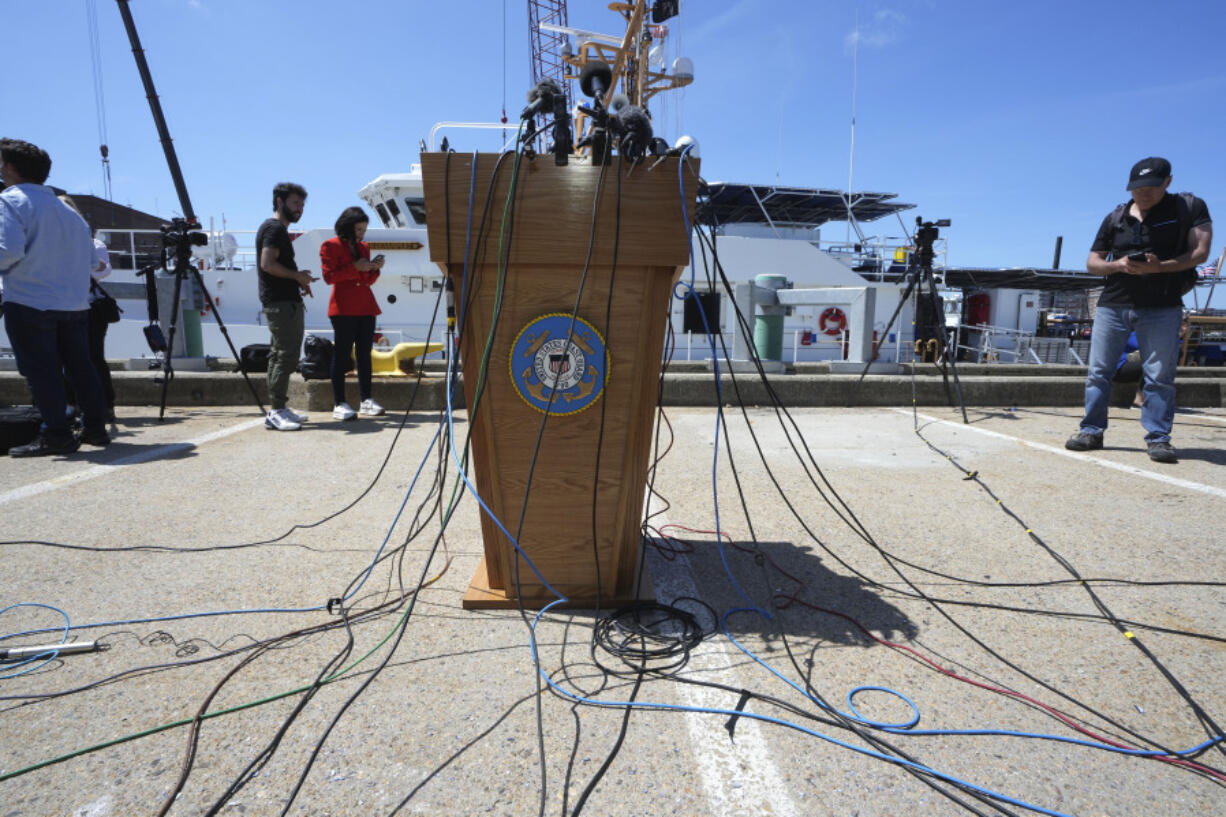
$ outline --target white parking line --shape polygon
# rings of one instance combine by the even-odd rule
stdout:
[[[254,420],[247,420],[237,424],[202,436],[193,440],[167,444],[142,451],[106,464],[96,465],[68,474],[48,480],[20,487],[0,494],[0,505],[13,501],[27,498],[80,482],[109,474],[124,467],[162,458],[177,453],[194,449],[208,443],[263,424],[263,418]]]
[[[1226,416],[1201,413],[1197,413],[1195,414],[1177,414],[1175,419],[1198,420],[1208,420],[1217,422],[1226,423]]]
[[[1040,450],[1110,469],[1226,499],[1226,489],[1195,482],[1103,459],[1084,452],[1073,452],[1066,449],[1024,439],[962,423],[949,421],[919,413],[917,416],[930,423],[946,425],[960,429],[973,431],[983,435],[1011,441]],[[911,409],[893,408],[892,411],[911,416]]]
[[[695,750],[694,758],[709,808],[707,813],[730,817],[771,815],[786,817],[801,814],[787,793],[787,788],[773,762],[762,730],[763,724],[748,718],[737,719],[735,744],[724,726],[726,717],[713,714],[685,713],[684,720]],[[650,568],[658,602],[668,604],[678,597],[698,598],[699,592],[693,581],[688,559],[683,553],[672,559],[652,558]],[[696,708],[731,709],[734,705],[727,692],[691,684],[675,684],[674,688],[681,704]],[[733,658],[742,656],[722,638],[704,641],[703,656],[705,668],[722,672],[733,672]],[[652,521],[661,528],[668,525],[667,521],[657,514]]]

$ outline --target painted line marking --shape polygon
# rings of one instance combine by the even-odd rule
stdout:
[[[13,501],[27,498],[112,473],[122,468],[161,458],[171,454],[192,450],[208,443],[263,424],[264,420],[260,419],[246,421],[209,433],[193,440],[163,445],[133,454],[106,464],[94,465],[76,472],[11,490],[0,494],[0,505]]]
[[[729,817],[775,815],[779,817],[792,817],[801,813],[787,794],[787,788],[771,757],[761,723],[747,718],[737,720],[735,745],[724,727],[725,716],[686,712],[683,718],[693,746],[698,748],[694,758],[709,807],[708,813]],[[679,597],[699,598],[699,592],[693,581],[688,556],[679,553],[672,561],[650,555],[650,569],[658,601],[666,604]],[[714,709],[732,709],[728,693],[695,685],[677,684],[674,688],[681,703],[687,706]],[[733,674],[733,648],[726,641],[711,639],[702,653],[704,669]],[[658,514],[653,521],[659,527],[667,526],[668,521]]]
[[[1092,464],[1194,491],[1226,499],[1226,489],[1174,477],[1096,457],[1083,452],[1075,452],[1042,443],[1035,442],[974,426],[945,420],[922,414],[916,415],[929,422],[977,432],[984,435],[1014,442],[1046,452],[1060,455],[1082,462]],[[912,411],[894,407],[891,411],[910,416]]]
[[[1186,414],[1176,413],[1176,423],[1181,417],[1186,420],[1190,421],[1201,420],[1208,420],[1222,423],[1226,423],[1226,416],[1199,413],[1193,414]]]

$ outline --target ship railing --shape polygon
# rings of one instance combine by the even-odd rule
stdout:
[[[850,334],[847,329],[836,335],[828,335],[810,330],[792,329],[790,333],[791,347],[785,342],[782,348],[782,358],[794,365],[798,363],[844,360],[850,343]],[[708,334],[697,332],[686,332],[677,335],[675,348],[664,348],[664,358],[666,362],[709,360],[713,354]],[[878,361],[902,363],[910,345],[904,341],[901,333],[892,332],[878,350]],[[717,340],[716,345],[716,356],[724,361],[732,350],[730,343],[727,350]]]
[[[839,259],[863,276],[872,280],[884,280],[885,274],[905,272],[909,267],[914,247],[907,238],[888,236],[878,237],[874,236],[864,240],[836,242],[818,240],[815,244],[818,248]],[[940,237],[933,244],[934,253],[933,266],[938,278],[947,262],[948,249],[945,237]]]
[[[164,250],[162,232],[154,229],[124,229],[102,228],[95,234],[107,247],[112,269],[137,271],[148,266],[162,267]],[[215,230],[202,231],[209,237],[208,253],[197,252],[193,259],[198,263],[203,261],[207,269],[241,269],[254,268],[256,261],[255,245],[255,231]],[[232,235],[238,247],[231,254],[225,244],[224,235]]]
[[[1074,361],[1080,365],[1085,364],[1067,339],[1036,337],[1035,333],[1029,331],[983,324],[958,324],[954,329],[954,347],[974,362],[1002,362],[1002,356],[1006,356],[1008,362],[1028,364],[1067,364]]]

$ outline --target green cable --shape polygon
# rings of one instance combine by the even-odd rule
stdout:
[[[107,748],[190,724],[197,720],[203,721],[238,712],[305,692],[317,685],[311,684],[225,709],[208,712],[196,717],[174,721],[45,760],[10,772],[0,773],[0,782]],[[407,609],[390,631],[369,651],[349,665],[321,681],[318,686],[324,686],[340,679],[382,647],[408,616]],[[506,229],[510,207],[515,191],[521,154],[517,154],[500,230],[499,251],[499,268],[504,264]],[[494,329],[492,325],[483,354],[476,393],[480,395],[492,348]],[[441,523],[444,530],[458,504],[457,496],[463,479],[457,475],[449,505]],[[503,276],[498,275],[495,304],[501,300]],[[469,442],[466,441],[462,458],[466,461],[469,451]],[[429,586],[437,577],[421,586]]]

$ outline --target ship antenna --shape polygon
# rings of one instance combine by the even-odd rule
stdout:
[[[852,200],[854,165],[856,111],[856,97],[858,81],[858,46],[859,42],[858,11],[857,7],[855,17],[855,26],[852,38],[853,50],[853,76],[851,106],[851,126],[849,172],[846,200],[848,218],[846,228],[845,242],[850,243],[850,232],[854,218],[852,207]]]

